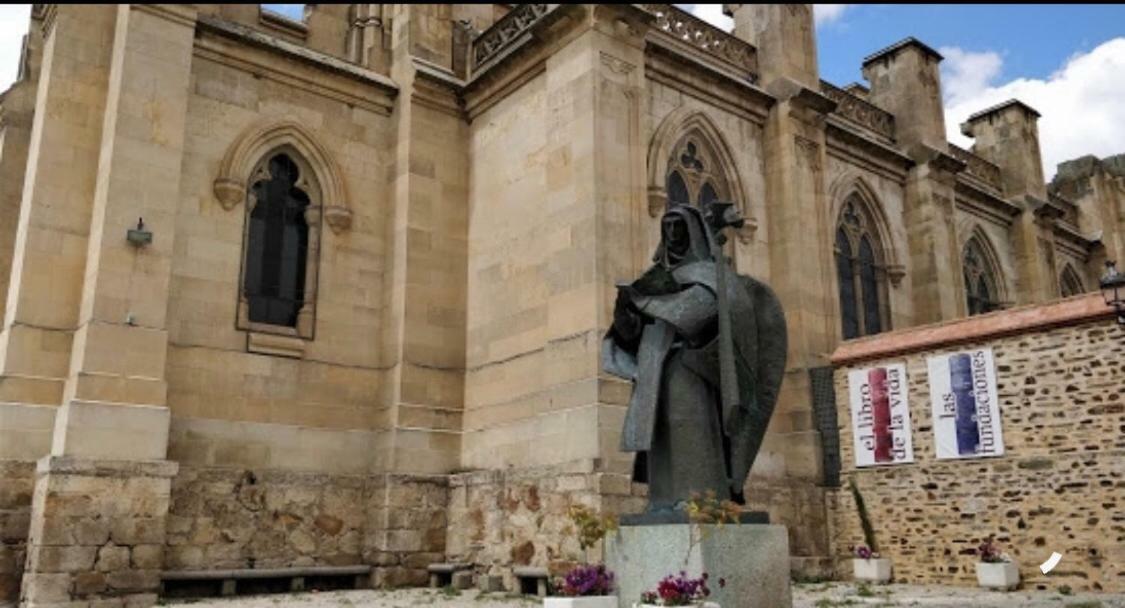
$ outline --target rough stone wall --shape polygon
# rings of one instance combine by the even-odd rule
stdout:
[[[616,514],[640,512],[645,506],[645,487],[631,483],[626,475],[596,471],[596,461],[586,460],[554,466],[505,471],[494,470],[455,474],[450,477],[447,543],[447,554],[450,561],[473,563],[480,573],[504,576],[507,589],[517,588],[509,568],[521,566],[547,567],[555,575],[583,557],[568,512],[571,505],[584,505],[599,513]],[[590,556],[597,555],[601,547],[594,547]]]
[[[1125,591],[1125,529],[1125,434],[1125,329],[1107,320],[910,354],[842,367],[835,373],[844,478],[854,479],[868,506],[880,551],[893,559],[895,579],[908,582],[974,585],[976,556],[969,553],[990,534],[996,534],[999,543],[1018,563],[1026,587],[1053,588],[1066,584],[1076,590]],[[1004,457],[937,462],[934,454],[926,356],[976,346],[991,346],[995,357],[1005,451]],[[849,370],[892,361],[906,361],[915,463],[855,470],[846,377]],[[852,497],[845,487],[828,495],[834,553],[842,570],[849,567],[850,548],[863,540]],[[1056,550],[1064,556],[1057,569],[1045,577],[1036,567]]]
[[[171,478],[176,472],[177,464],[165,461],[86,460],[52,456],[38,461],[27,549],[27,559],[20,592],[20,605],[26,608],[67,605],[150,606],[156,602],[160,583]]]
[[[281,471],[253,471],[241,469],[185,467],[174,481],[168,523],[165,569],[180,570],[329,565],[352,565],[361,563],[367,484],[364,477]]]
[[[367,564],[374,566],[373,583],[378,586],[420,585],[428,582],[427,565],[444,561],[447,494],[444,476],[366,475],[337,475],[306,472],[205,467],[184,468],[174,482],[168,519],[165,570],[189,570],[333,566]]]
[[[370,482],[370,497],[367,508],[367,529],[365,534],[364,553],[365,561],[373,565],[373,585],[380,587],[394,587],[406,585],[425,585],[428,581],[427,565],[445,561],[448,495],[449,480],[447,476],[409,475],[389,474],[374,477]]]
[[[34,462],[16,461],[0,461],[0,603],[7,601],[15,601],[19,596],[20,581],[24,567],[29,527],[32,495],[35,481],[35,466]]]

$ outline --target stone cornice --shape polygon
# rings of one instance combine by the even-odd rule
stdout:
[[[198,12],[193,5],[187,4],[130,4],[131,9],[148,13],[178,24],[190,27],[194,27],[197,20]]]
[[[955,188],[958,203],[968,212],[986,217],[1003,226],[1010,226],[1012,221],[1022,213],[1022,208],[1002,198],[996,193],[981,187],[972,181],[963,179],[964,173],[960,173],[957,177]]]
[[[854,162],[852,158],[853,148],[844,148],[845,145],[858,148],[869,161],[886,171],[893,171],[893,178],[899,180],[904,179],[909,168],[915,164],[909,156],[899,149],[884,142],[846,120],[835,115],[828,115],[826,122],[826,140],[828,153],[841,152],[833,155],[848,162]]]
[[[842,343],[829,358],[835,366],[850,365],[862,361],[881,360],[923,351],[940,349],[970,342],[976,342],[1041,331],[1048,329],[1110,319],[1115,315],[1114,310],[1106,305],[1099,291],[1054,302],[1016,308],[934,324],[898,330]]]
[[[864,66],[884,58],[888,58],[907,48],[917,48],[924,54],[934,58],[939,61],[943,60],[943,56],[932,48],[913,37],[908,37],[863,58],[862,65]]]
[[[335,73],[366,84],[378,87],[395,95],[399,88],[395,82],[388,77],[340,59],[258,31],[243,25],[234,23],[202,14],[198,20],[198,27],[205,32],[209,32],[297,60],[323,70]]]
[[[665,84],[708,103],[712,103],[721,108],[749,118],[760,124],[764,123],[770,108],[776,103],[776,99],[758,86],[725,70],[700,60],[694,55],[684,54],[680,50],[661,43],[657,40],[646,45],[645,72],[646,78]],[[703,78],[712,82],[710,87],[693,86],[692,80]]]
[[[466,83],[457,77],[449,70],[418,58],[413,58],[415,73],[411,99],[415,102],[432,109],[464,119],[465,115],[463,98],[461,94]]]
[[[1037,118],[1041,116],[1039,112],[1022,101],[1013,98],[1001,103],[987,108],[972,114],[966,119],[965,124],[971,124],[987,117],[993,114],[999,113],[1010,107],[1018,107]]]
[[[238,25],[201,15],[193,51],[197,56],[251,73],[263,75],[282,83],[323,96],[386,114],[393,110],[393,100],[400,88],[389,78],[343,61]],[[278,54],[301,63],[284,70],[261,53]],[[372,95],[373,89],[383,95]]]

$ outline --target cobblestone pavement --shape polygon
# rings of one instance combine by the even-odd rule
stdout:
[[[1057,592],[1020,591],[1008,593],[992,592],[963,588],[901,585],[875,586],[862,589],[847,583],[794,585],[794,608],[880,607],[965,608],[1125,608],[1125,595],[1091,594],[1077,593],[1068,596]],[[410,589],[389,591],[359,591],[313,592],[202,600],[165,600],[160,603],[166,606],[201,608],[411,608],[418,606],[431,606],[435,608],[529,608],[542,605],[539,600],[500,593],[481,594],[474,590],[457,593],[446,593],[439,590]]]

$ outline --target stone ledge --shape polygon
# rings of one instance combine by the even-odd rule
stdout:
[[[879,359],[970,342],[987,340],[1005,336],[1029,333],[1052,328],[1110,319],[1116,313],[1106,305],[1099,291],[1045,304],[1040,304],[895,331],[864,338],[843,342],[830,357],[831,363],[837,366],[848,365],[859,361]]]
[[[198,570],[166,571],[161,573],[161,580],[199,580],[276,578],[298,576],[340,576],[369,574],[373,567],[369,565],[356,565],[354,566],[319,566],[276,568],[248,569]]]
[[[123,478],[140,477],[173,478],[179,470],[179,463],[165,460],[134,461],[130,460],[96,460],[63,456],[46,456],[37,462],[36,471],[37,477],[49,474],[80,475],[85,476]]]

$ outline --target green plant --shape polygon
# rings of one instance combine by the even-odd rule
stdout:
[[[1062,595],[1067,596],[1072,595],[1073,591],[1071,587],[1067,585],[1059,585],[1058,592]]]
[[[441,592],[444,596],[449,597],[455,597],[461,595],[461,591],[450,584],[441,588]]]
[[[1104,608],[1103,604],[1099,601],[1087,601],[1083,602],[1067,603],[1064,608]]]
[[[611,514],[600,516],[584,505],[572,505],[569,509],[568,514],[575,526],[580,547],[585,552],[602,540],[608,532],[616,529],[618,524],[616,517]]]
[[[876,595],[871,589],[868,583],[864,582],[860,582],[857,587],[857,595],[860,597],[873,597]]]
[[[865,543],[872,553],[877,553],[878,550],[873,527],[863,498],[859,489],[855,483],[854,479],[849,479],[849,487],[856,505],[864,537]]]
[[[689,522],[696,525],[691,527],[688,549],[684,559],[686,566],[694,548],[709,536],[710,530],[704,525],[714,525],[720,528],[727,523],[739,523],[740,509],[739,505],[730,500],[718,500],[714,490],[708,490],[703,494],[694,491],[684,503],[684,509],[688,516]],[[698,535],[694,534],[697,527],[699,531]]]

